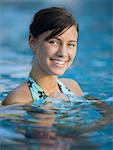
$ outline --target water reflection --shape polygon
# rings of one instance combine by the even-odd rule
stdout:
[[[95,149],[99,148],[103,145],[105,146],[106,144],[110,146],[110,143],[112,143],[112,123],[113,125],[112,118],[113,113],[112,110],[112,106],[105,104],[107,103],[99,102],[96,100],[88,100],[81,97],[77,100],[76,97],[70,97],[70,101],[66,101],[60,108],[57,101],[56,104],[55,99],[49,98],[54,101],[54,105],[49,103],[46,108],[43,104],[41,107],[37,107],[30,105],[16,105],[4,106],[0,107],[0,136],[1,146],[4,147],[4,144],[10,146],[15,144],[31,146],[35,145],[37,147],[45,148],[49,150],[52,148],[58,147],[60,149],[65,149],[84,148],[88,148]],[[102,136],[105,135],[107,139],[106,139]],[[98,144],[98,140],[102,141]],[[106,132],[111,131],[111,134]]]

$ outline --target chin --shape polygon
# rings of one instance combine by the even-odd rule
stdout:
[[[65,71],[55,71],[57,72],[52,72],[53,75],[58,76],[62,76],[63,75]]]
[[[46,71],[47,71],[49,75],[62,76],[68,68],[68,66],[66,66],[63,68],[64,67],[60,68],[58,67],[54,67],[50,66],[52,67],[48,67],[48,70],[46,67]]]

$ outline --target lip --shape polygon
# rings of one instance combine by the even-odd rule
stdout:
[[[62,59],[50,58],[50,60],[54,60],[64,62],[62,61],[66,62],[69,60],[65,59]]]
[[[56,66],[60,67],[64,67],[67,61],[67,60],[54,59],[49,59],[54,62]]]

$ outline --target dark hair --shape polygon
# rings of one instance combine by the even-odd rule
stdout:
[[[52,30],[53,30],[51,34],[50,34],[48,38],[50,38],[54,36],[56,36],[60,34],[62,34],[63,30],[65,33],[64,29],[69,29],[72,25],[76,25],[75,26],[77,30],[78,33],[78,25],[75,20],[71,13],[68,12],[65,8],[55,7],[49,7],[51,8],[46,8],[41,10],[34,15],[33,21],[30,26],[30,34],[32,34],[34,38],[38,38],[39,35],[47,31]]]

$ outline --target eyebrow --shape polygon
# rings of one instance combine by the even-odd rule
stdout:
[[[51,37],[56,39],[60,41],[62,40],[57,37]],[[67,42],[76,42],[74,43],[78,42],[74,40],[71,40]]]

